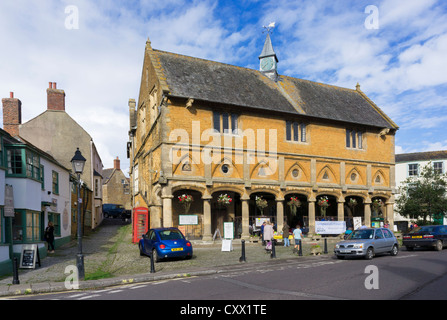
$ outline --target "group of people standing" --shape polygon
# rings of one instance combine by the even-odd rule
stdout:
[[[274,239],[274,231],[273,224],[269,221],[265,221],[261,227],[261,231],[263,242],[266,246],[266,250],[271,250],[271,243]],[[294,248],[294,252],[298,252],[300,243],[302,239],[302,231],[299,224],[292,232],[295,243]],[[284,243],[284,247],[290,247],[289,235],[290,237],[290,226],[285,222],[282,230],[282,234]]]

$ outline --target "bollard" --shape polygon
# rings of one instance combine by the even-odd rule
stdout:
[[[239,260],[239,262],[246,262],[245,251],[245,240],[241,240],[242,250],[242,255]]]
[[[274,258],[276,258],[275,242],[274,239],[271,240],[272,244],[272,249],[271,256],[272,260]]]
[[[324,241],[324,254],[328,254],[327,243],[327,238],[325,238]]]
[[[153,255],[154,251],[152,251],[150,255],[151,265],[151,269],[150,273],[155,273],[154,259]]]
[[[13,284],[16,285],[20,284],[18,273],[18,265],[17,258],[13,258]]]
[[[299,249],[298,256],[303,256],[302,245],[302,241],[300,238],[299,243]]]

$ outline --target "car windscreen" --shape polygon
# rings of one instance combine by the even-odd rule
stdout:
[[[435,226],[420,226],[422,227],[417,227],[412,230],[409,232],[410,234],[413,233],[430,232],[435,232],[437,227]]]
[[[356,230],[350,235],[349,240],[364,239],[372,239],[374,234],[374,230]]]
[[[183,236],[179,231],[175,230],[162,230],[164,231],[160,231],[159,233],[161,240],[180,240],[185,238]]]

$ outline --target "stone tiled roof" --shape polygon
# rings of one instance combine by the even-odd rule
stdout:
[[[395,157],[395,161],[396,163],[401,162],[422,161],[439,160],[447,160],[447,149],[442,151],[441,151],[419,152],[415,153],[397,154]]]
[[[306,116],[323,119],[327,119],[382,128],[398,129],[397,125],[390,119],[360,90],[348,89],[290,77],[280,76],[277,82],[270,79],[259,71],[192,57],[185,56],[157,50],[153,50],[153,55],[156,56],[165,77],[170,96],[188,98],[261,110],[270,110],[297,116]]]

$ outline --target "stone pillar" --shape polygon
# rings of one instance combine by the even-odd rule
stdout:
[[[314,234],[315,232],[315,205],[316,199],[314,198],[308,200],[308,212],[309,234]]]
[[[394,202],[386,202],[386,217],[384,222],[385,224],[387,220],[389,223],[389,227],[391,231],[394,231]]]
[[[343,200],[339,200],[338,203],[338,212],[337,210],[338,216],[338,221],[344,221],[344,202],[345,204],[344,198]]]
[[[241,239],[242,239],[246,240],[250,238],[249,227],[250,222],[249,221],[249,199],[250,199],[247,195],[247,197],[242,196],[244,197],[241,197],[242,205],[242,232]]]
[[[203,198],[202,196],[203,204],[203,235],[202,240],[205,241],[212,241],[211,219],[211,201],[212,197],[210,196],[204,196]]]
[[[163,209],[162,208],[163,220],[163,227],[171,227],[173,226],[172,217],[172,203],[173,195],[162,195]]]
[[[371,227],[371,201],[372,200],[368,199],[365,201],[364,208],[364,219],[363,224],[367,226],[367,227]]]
[[[156,205],[151,207],[150,208],[150,228],[157,228],[162,227],[162,206],[158,205]]]
[[[284,199],[276,199],[277,205],[277,227],[277,231],[279,234],[282,230],[284,225]]]

